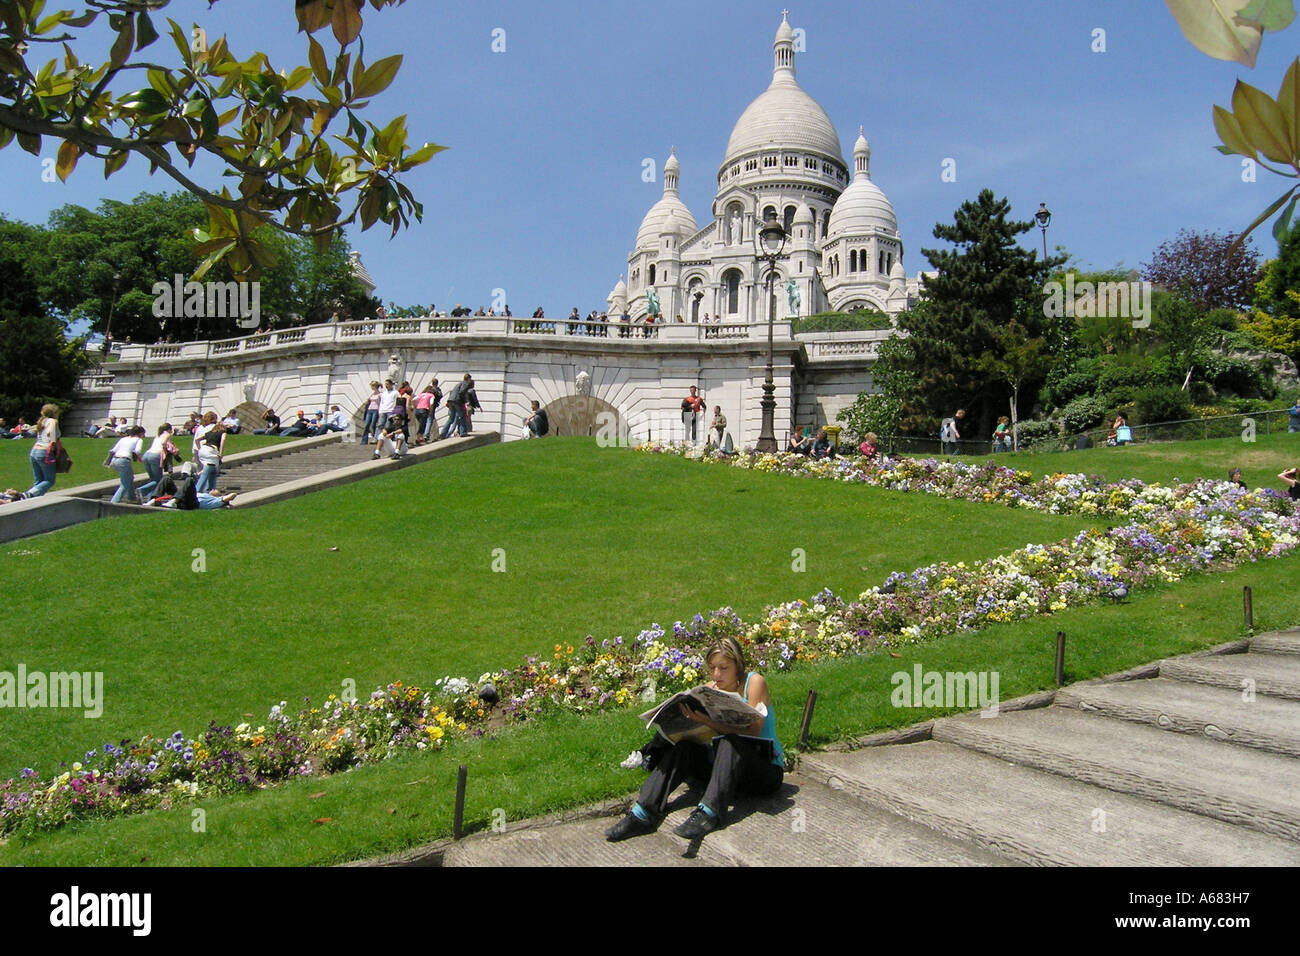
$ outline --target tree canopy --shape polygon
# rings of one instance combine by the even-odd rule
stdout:
[[[400,54],[365,63],[361,51],[348,49],[360,36],[365,0],[293,0],[300,29],[307,34],[306,64],[278,71],[261,51],[241,58],[225,35],[210,40],[198,26],[188,31],[169,18],[164,28],[176,50],[166,57],[154,18],[171,0],[86,0],[81,11],[61,10],[45,14],[45,0],[0,0],[0,149],[12,142],[36,156],[46,136],[60,141],[55,170],[65,180],[87,158],[100,163],[107,178],[135,155],[203,200],[207,218],[195,232],[202,261],[191,277],[198,278],[223,259],[238,278],[255,279],[272,261],[265,226],[315,240],[324,252],[342,225],[359,221],[364,231],[380,220],[395,232],[422,216],[422,207],[399,177],[444,148],[430,143],[410,149],[404,116],[379,125],[360,116],[371,100],[391,84],[402,63]],[[81,63],[67,43],[103,14],[115,36],[103,62]],[[237,184],[235,191],[206,187],[190,175],[199,154],[215,158]],[[312,34],[328,26],[338,49],[331,56]],[[375,11],[405,0],[369,0]],[[61,44],[62,56],[46,60],[42,54]],[[315,95],[299,94],[309,84]]]
[[[1259,255],[1248,239],[1241,242],[1235,234],[1202,233],[1183,229],[1174,240],[1164,242],[1155,250],[1149,263],[1143,264],[1142,278],[1177,293],[1203,313],[1219,308],[1241,310],[1248,308],[1254,296],[1255,285],[1259,280]]]
[[[991,425],[991,418],[1007,408],[1010,395],[1028,384],[1027,376],[1040,376],[1037,356],[1048,325],[1044,310],[1044,281],[1051,270],[1065,261],[1063,257],[1042,261],[1034,250],[1022,248],[1015,239],[1035,227],[1032,221],[1010,220],[1011,204],[987,189],[957,209],[952,224],[937,223],[932,234],[953,244],[953,249],[922,249],[938,275],[925,278],[922,307],[905,314],[898,324],[907,332],[918,384],[904,408],[904,422],[916,431],[959,407],[966,407],[981,430]],[[1012,360],[1017,367],[1001,375],[993,367]]]

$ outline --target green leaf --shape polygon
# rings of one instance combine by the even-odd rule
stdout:
[[[142,11],[137,14],[135,27],[136,37],[135,50],[139,51],[150,45],[157,40],[159,35],[146,12]]]
[[[0,126],[0,150],[4,149],[12,140],[14,136],[14,131],[10,128]]]
[[[125,150],[113,150],[108,156],[105,161],[104,168],[104,178],[106,179],[123,166],[124,166],[130,154]]]
[[[215,246],[213,251],[203,260],[190,278],[191,281],[200,281],[204,275],[233,249],[237,246],[234,240],[214,240]],[[196,246],[196,253],[201,255],[199,248],[212,245],[210,242]]]
[[[55,26],[62,22],[70,15],[70,11],[57,11],[39,22],[31,33],[38,36],[46,33]]]
[[[170,101],[150,86],[127,94],[117,104],[118,110],[127,110],[139,113],[143,116],[159,116],[168,113],[171,107]]]
[[[83,28],[89,25],[98,17],[98,11],[88,11],[79,16],[66,18],[64,22],[69,26],[77,28]]]
[[[1288,144],[1293,155],[1300,155],[1300,57],[1296,57],[1286,73],[1279,92],[1278,102],[1286,122],[1288,134]]]
[[[327,60],[322,45],[309,35],[309,61],[314,75],[319,85],[324,86],[329,85],[330,73]]]
[[[1239,235],[1230,248],[1230,253],[1240,246],[1251,232],[1275,213],[1300,187],[1294,187],[1271,204]]]
[[[1253,21],[1265,30],[1274,31],[1285,29],[1295,18],[1294,0],[1252,0],[1238,13],[1238,19],[1244,21]]]
[[[1281,108],[1269,95],[1254,87],[1238,80],[1233,93],[1233,112],[1246,139],[1266,157],[1276,162],[1291,164],[1294,154],[1289,148],[1289,131]]]
[[[1296,204],[1300,196],[1293,195],[1289,203],[1283,213],[1275,222],[1273,228],[1273,236],[1280,243],[1289,231],[1289,227]]]
[[[1262,31],[1256,23],[1238,21],[1237,16],[1253,0],[1166,0],[1166,4],[1177,21],[1186,39],[1203,52],[1216,59],[1234,61],[1253,68],[1261,41]]]
[[[381,59],[365,70],[359,81],[354,83],[354,96],[360,98],[367,98],[378,94],[388,87],[395,77],[403,61],[403,56],[399,54]]]
[[[126,17],[115,41],[110,51],[110,66],[115,69],[121,67],[126,61],[131,51],[135,34],[133,17]]]
[[[16,137],[21,148],[33,155],[40,156],[41,136],[22,132],[17,132]]]
[[[307,81],[313,77],[313,71],[312,67],[300,65],[291,72],[286,79],[286,90],[293,91],[302,87]]]
[[[170,26],[169,32],[183,59],[187,66],[193,67],[193,53],[190,47],[190,41],[188,36],[174,20],[168,18],[168,22]]]
[[[1235,116],[1230,112],[1215,104],[1213,108],[1214,127],[1224,145],[1221,150],[1227,153],[1236,153],[1257,160],[1257,151],[1246,138]]]
[[[403,169],[404,169],[427,162],[433,155],[446,149],[447,147],[435,144],[425,143],[421,148],[410,154],[403,160]]]

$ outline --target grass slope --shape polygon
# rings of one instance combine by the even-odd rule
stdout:
[[[68,709],[0,710],[0,771],[5,777],[28,765],[47,773],[60,760],[142,733],[198,732],[211,720],[262,719],[271,704],[340,692],[350,678],[359,694],[396,679],[427,686],[442,675],[476,676],[565,642],[625,635],[731,603],[748,618],[768,604],[808,596],[825,586],[853,595],[896,571],[945,560],[971,560],[1077,532],[1080,520],[828,482],[800,480],[596,447],[588,438],[498,445],[259,509],[183,513],[95,522],[0,548],[0,671],[101,671],[105,682],[104,716],[94,721]],[[804,549],[806,571],[795,571],[794,549]]]

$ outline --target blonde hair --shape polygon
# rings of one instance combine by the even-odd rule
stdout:
[[[43,429],[47,419],[53,419],[57,420],[59,410],[57,405],[50,403],[43,405],[40,411],[40,416],[36,424],[36,429],[39,431]]]

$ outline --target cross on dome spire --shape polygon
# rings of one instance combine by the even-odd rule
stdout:
[[[774,63],[773,84],[780,82],[794,82],[795,75],[794,58],[794,46],[795,34],[788,21],[788,10],[782,10],[783,20],[777,31],[774,42]]]

